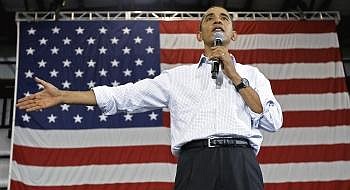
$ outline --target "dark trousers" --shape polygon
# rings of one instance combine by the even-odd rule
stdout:
[[[261,171],[255,155],[251,148],[243,147],[220,147],[216,148],[196,148],[183,151],[179,156],[175,184],[175,190],[263,190],[263,180]]]

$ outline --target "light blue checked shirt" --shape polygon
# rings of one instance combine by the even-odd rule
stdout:
[[[263,114],[254,113],[245,103],[241,96],[236,90],[229,78],[224,75],[221,87],[217,88],[215,80],[211,78],[211,65],[207,63],[206,59],[203,55],[197,64],[181,66],[164,71],[158,76],[153,79],[145,79],[134,83],[130,83],[116,87],[101,86],[93,88],[98,105],[105,114],[110,115],[121,111],[136,112],[141,112],[151,110],[157,108],[163,108],[167,107],[170,111],[171,121],[171,147],[173,155],[178,155],[182,145],[192,140],[199,139],[205,139],[214,135],[240,135],[249,139],[257,155],[263,139],[260,129],[266,130],[272,132],[277,131],[282,125],[282,112],[279,104],[273,95],[269,81],[258,69],[252,66],[237,63],[232,55],[233,64],[240,76],[249,80],[251,86],[259,95],[263,108]]]

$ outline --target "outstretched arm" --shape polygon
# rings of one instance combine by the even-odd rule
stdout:
[[[27,111],[34,111],[51,107],[64,103],[71,104],[95,105],[97,105],[95,95],[93,91],[64,91],[57,88],[53,85],[47,82],[36,77],[35,81],[43,86],[45,88],[39,92],[23,98],[19,99],[16,105],[20,109],[24,109]]]

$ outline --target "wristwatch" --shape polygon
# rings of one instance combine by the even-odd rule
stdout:
[[[238,93],[242,88],[244,88],[251,86],[249,84],[249,83],[248,79],[244,78],[241,78],[241,82],[237,85],[235,87]]]

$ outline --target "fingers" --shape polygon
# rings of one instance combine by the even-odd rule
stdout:
[[[31,99],[29,100],[23,101],[19,103],[16,104],[16,108],[17,107],[22,110],[31,111],[35,111],[45,108],[44,104],[40,102],[40,100],[35,99]]]
[[[31,95],[29,96],[28,96],[21,98],[17,100],[17,104],[23,102],[30,100],[35,99],[35,95]]]
[[[29,96],[24,97],[17,100],[18,103],[23,102],[25,101],[34,99],[39,97],[40,94],[42,94],[42,90],[41,92],[36,93]],[[39,77],[35,77],[35,81],[40,84],[44,86],[45,89],[49,84],[48,82],[47,84],[47,82],[43,80],[38,78]]]
[[[25,107],[31,105],[34,106],[33,104],[38,104],[39,100],[40,102],[41,95],[40,97],[41,92],[25,97],[22,98],[17,100],[16,107],[18,107],[20,109],[25,109],[28,107]]]
[[[21,98],[17,100],[18,103],[29,100],[36,99],[38,99],[42,96],[40,95],[44,92],[40,91],[42,92],[38,92],[34,94]]]
[[[30,104],[30,105],[23,106],[18,109],[20,109],[24,110],[28,112],[41,110],[44,108],[42,106],[34,104]]]
[[[38,110],[44,109],[40,106],[36,106],[26,109],[27,112],[36,111],[40,111]]]
[[[25,100],[16,104],[16,108],[17,107],[20,109],[26,109],[31,106],[35,106],[37,104],[37,100],[31,99],[29,100]]]
[[[46,91],[45,90],[19,99],[17,101],[16,107],[18,107],[18,109],[29,111],[36,111],[45,108],[45,103],[42,98],[42,94]],[[50,86],[51,84],[37,77],[35,77],[35,81],[40,84],[44,86],[44,88],[46,88]]]
[[[29,101],[31,102],[26,102],[19,105],[18,106],[19,109],[24,110],[34,107],[39,106],[33,101]]]
[[[32,103],[33,100],[24,100],[22,101],[17,103],[16,106],[17,107],[20,109],[23,109],[23,106],[25,106]]]
[[[44,86],[45,89],[50,83],[47,82],[37,77],[35,77],[35,81],[40,84]]]
[[[229,56],[230,55],[227,49],[227,48],[222,47],[218,46],[216,47],[212,47],[211,50],[212,48],[212,53],[208,56],[210,59],[215,58],[224,59],[224,58]]]

